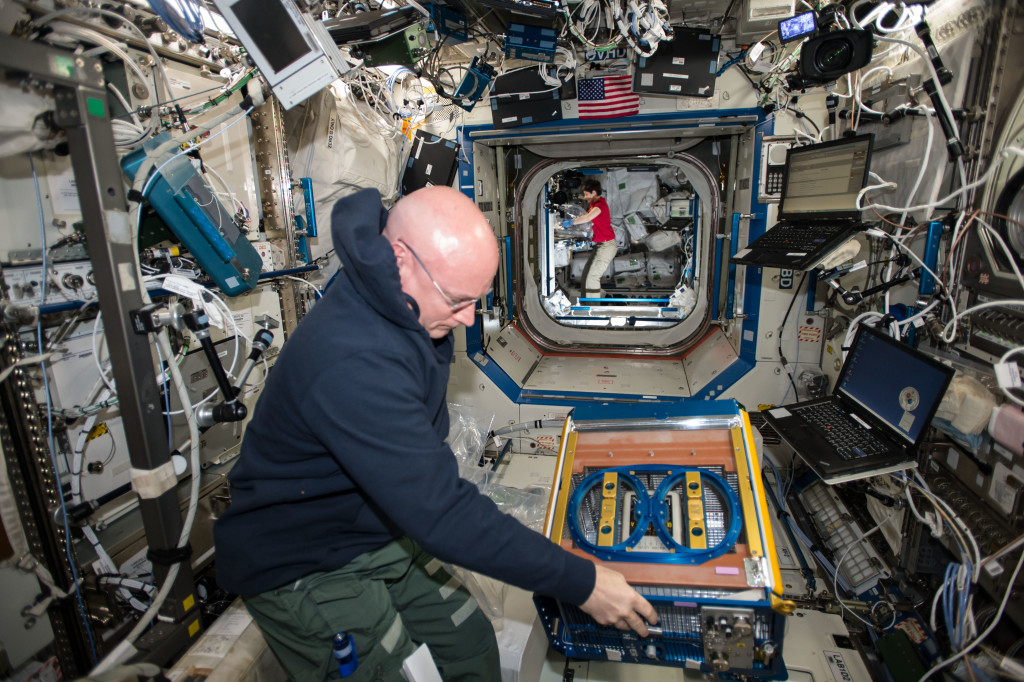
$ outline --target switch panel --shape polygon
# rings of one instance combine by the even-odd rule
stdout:
[[[96,296],[93,270],[90,260],[47,263],[48,277],[46,283],[46,305],[52,305],[63,303],[92,301]],[[41,264],[5,266],[3,272],[9,298],[12,302],[25,305],[42,305],[43,278]]]
[[[734,669],[752,669],[755,660],[756,648],[754,632],[754,614],[752,610],[739,608],[716,608],[702,608],[702,618],[704,622],[704,658],[716,672],[721,673]]]

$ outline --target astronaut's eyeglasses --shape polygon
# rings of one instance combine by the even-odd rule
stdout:
[[[478,298],[472,298],[456,300],[451,297],[440,287],[423,262],[412,248],[407,243],[400,239],[395,241],[399,241],[412,255],[423,270],[445,302],[453,313],[458,312],[476,304]]]

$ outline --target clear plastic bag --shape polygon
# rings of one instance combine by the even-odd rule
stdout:
[[[493,415],[480,413],[472,408],[455,404],[449,404],[450,425],[448,442],[459,463],[460,476],[477,486],[481,493],[489,497],[502,512],[510,515],[524,525],[538,532],[542,530],[547,501],[548,491],[542,488],[520,489],[502,485],[494,481],[496,475],[489,466],[480,466],[493,420]],[[475,598],[484,612],[499,626],[503,615],[504,601],[508,586],[504,583],[472,572],[447,563],[446,570],[461,581]]]
[[[467,479],[476,481],[466,474],[472,474],[474,469],[481,469],[478,465],[485,448],[487,437],[493,422],[493,414],[483,414],[471,407],[450,403],[449,408],[450,427],[447,441],[459,463],[460,473]]]

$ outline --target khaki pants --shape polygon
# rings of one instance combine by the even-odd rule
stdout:
[[[374,551],[361,555],[342,568],[328,572],[312,574],[286,586],[243,600],[293,682],[340,679],[332,648],[334,633],[347,632],[353,636],[359,666],[346,681],[403,681],[401,664],[422,642],[427,644],[445,682],[463,681],[498,682],[500,678],[499,654],[493,628],[466,589],[433,558],[405,537]]]
[[[617,252],[617,246],[616,239],[598,243],[590,258],[584,274],[583,297],[599,297],[603,295],[600,284],[601,279]]]

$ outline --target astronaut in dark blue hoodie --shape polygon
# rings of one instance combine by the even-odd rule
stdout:
[[[352,635],[359,663],[352,680],[401,680],[401,662],[425,642],[445,680],[500,680],[494,631],[467,591],[442,569],[440,559],[579,606],[601,623],[647,635],[646,623],[658,622],[653,608],[618,573],[572,555],[504,513],[459,476],[456,460],[445,442],[449,426],[445,395],[453,353],[452,328],[473,322],[476,301],[489,291],[499,260],[493,231],[471,199],[448,187],[429,187],[402,198],[388,215],[376,190],[364,190],[338,201],[332,212],[332,238],[342,266],[337,280],[287,340],[256,406],[230,479],[232,504],[215,525],[218,580],[224,589],[240,595],[294,682],[338,678],[331,642],[340,631]]]

